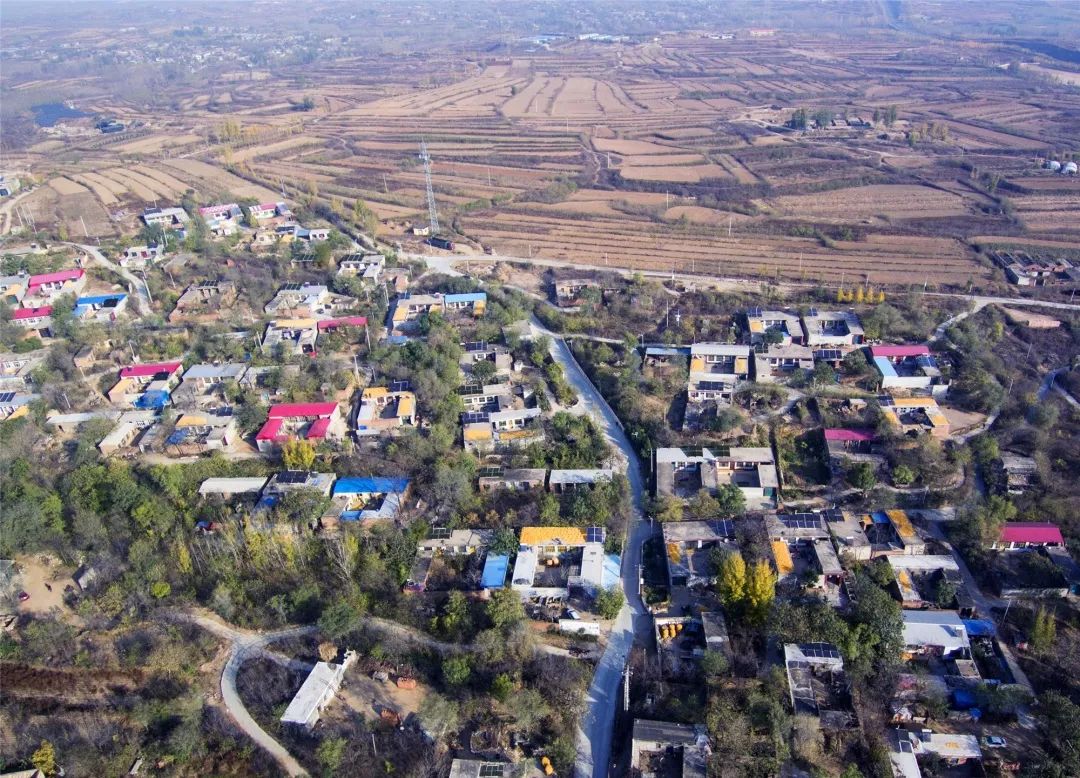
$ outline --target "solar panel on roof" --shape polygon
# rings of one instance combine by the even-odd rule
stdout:
[[[409,381],[405,380],[403,381],[394,381],[390,382],[390,392],[396,392],[407,391],[410,389],[410,385]]]
[[[451,529],[444,527],[431,528],[430,539],[437,540],[443,540],[448,539],[451,535]]]
[[[483,386],[480,384],[465,384],[458,388],[457,392],[462,395],[482,394]]]
[[[503,468],[499,467],[484,467],[479,470],[479,477],[484,478],[488,478],[501,477],[503,473]]]
[[[819,310],[815,307],[811,307],[808,311],[808,316],[811,317],[817,317],[819,314]]]
[[[820,520],[815,514],[794,514],[779,517],[780,522],[786,527],[790,529],[817,529],[820,525]]]
[[[286,283],[281,287],[282,291],[298,291],[303,288],[303,284],[297,283]]]
[[[802,644],[800,648],[803,654],[808,657],[821,658],[832,658],[837,659],[841,658],[841,654],[833,645],[826,643],[810,643],[806,644]]]
[[[758,317],[762,316],[762,309],[759,307],[753,307],[748,310],[748,317]]]
[[[842,511],[838,509],[828,509],[822,513],[822,515],[826,521],[843,521],[843,516]]]
[[[278,474],[277,481],[284,484],[291,484],[304,483],[307,479],[308,474],[304,471],[285,471]]]
[[[0,393],[0,402],[6,403],[12,401],[16,395],[16,393],[12,391],[13,392],[6,392]]]
[[[498,763],[486,763],[481,765],[478,775],[478,778],[500,778],[503,774],[503,765]]]
[[[834,361],[842,358],[842,354],[840,350],[836,349],[826,349],[824,350],[820,350],[814,353],[814,358],[820,360]]]
[[[589,527],[585,529],[586,542],[590,543],[599,542],[603,542],[604,538],[604,531],[602,527]]]
[[[462,420],[463,424],[467,424],[487,422],[489,419],[489,414],[482,412],[468,412],[462,414]]]

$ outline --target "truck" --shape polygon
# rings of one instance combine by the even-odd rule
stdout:
[[[451,251],[455,249],[455,244],[451,240],[441,237],[433,236],[428,239],[428,244],[436,248]]]

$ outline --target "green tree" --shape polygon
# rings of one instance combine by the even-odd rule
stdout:
[[[439,631],[450,637],[459,639],[469,620],[469,611],[468,600],[462,591],[452,591],[443,607],[443,612],[437,619]]]
[[[847,471],[846,476],[847,481],[854,487],[866,493],[873,489],[877,482],[875,470],[872,464],[868,462],[854,463]]]
[[[324,610],[318,621],[318,625],[321,631],[332,639],[337,640],[351,632],[360,625],[362,614],[352,603],[346,600],[338,600]]]
[[[514,683],[512,678],[506,673],[499,673],[492,681],[490,690],[492,697],[501,702],[506,702],[514,690]]]
[[[973,542],[981,546],[988,546],[998,541],[1004,524],[1016,518],[1017,512],[1016,506],[1002,496],[993,495],[982,502],[963,511],[961,515],[962,528],[969,541]]]
[[[597,592],[595,603],[595,607],[598,614],[604,619],[613,619],[617,617],[625,602],[625,598],[623,593],[618,587],[614,585],[606,589],[602,589]]]
[[[506,631],[523,621],[525,616],[524,607],[517,592],[508,588],[503,588],[495,591],[486,607],[486,613],[491,623],[493,628]]]
[[[158,581],[153,583],[150,590],[152,596],[157,599],[163,599],[167,597],[171,594],[171,587],[169,583],[164,581]]]
[[[1030,645],[1036,654],[1043,655],[1049,652],[1056,640],[1056,620],[1053,613],[1045,607],[1040,607],[1035,614],[1030,637]]]
[[[713,650],[706,650],[702,656],[701,665],[702,670],[706,677],[709,678],[726,674],[729,669],[729,663],[727,658],[722,652]]]
[[[52,776],[57,773],[56,756],[54,746],[48,740],[42,740],[40,746],[31,756],[31,763],[46,776]]]
[[[820,361],[815,363],[812,373],[812,382],[814,386],[825,385],[831,385],[836,383],[836,371],[826,362]]]
[[[746,599],[747,589],[747,570],[745,561],[739,552],[731,552],[724,556],[720,564],[717,583],[717,592],[725,608],[730,614],[739,614]]]
[[[465,684],[468,680],[471,674],[471,667],[468,658],[462,654],[444,659],[442,663],[442,672],[443,678],[447,685],[453,687],[459,687]]]
[[[690,501],[687,507],[691,516],[701,519],[710,518],[714,518],[720,515],[721,507],[719,501],[712,497],[706,489],[701,489],[697,493]]]
[[[340,771],[348,742],[345,738],[337,737],[330,737],[322,740],[316,750],[316,757],[327,775],[337,775]]]
[[[892,481],[898,486],[907,486],[914,482],[916,478],[916,473],[911,467],[902,464],[896,466],[892,472]]]
[[[746,507],[746,501],[745,496],[741,489],[735,484],[724,484],[717,489],[716,500],[718,507],[718,515],[724,517],[731,517],[740,516],[745,513]]]

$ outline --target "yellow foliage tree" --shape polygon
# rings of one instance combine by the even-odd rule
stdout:
[[[878,291],[877,302],[880,303],[884,303],[886,299],[886,294],[883,289]]]
[[[865,299],[864,291],[862,287],[858,287],[855,294],[855,301],[859,303],[864,303]]]
[[[192,557],[187,545],[182,538],[178,538],[175,544],[175,552],[178,569],[186,575],[191,574],[193,570]]]
[[[286,468],[290,470],[299,470],[310,471],[314,463],[316,455],[315,448],[309,441],[301,439],[286,441],[282,448],[282,460]]]
[[[52,744],[48,740],[43,740],[39,748],[31,755],[31,763],[46,776],[51,776],[55,775],[57,771],[55,750]]]
[[[753,567],[746,581],[745,589],[746,593],[745,609],[748,617],[751,622],[758,625],[763,624],[769,613],[775,594],[776,577],[769,564],[763,560],[759,560]]]
[[[740,610],[745,602],[747,591],[747,570],[745,561],[740,553],[734,552],[724,557],[720,566],[717,584],[717,592],[726,608],[731,612],[736,612]]]
[[[844,302],[845,298],[845,290],[841,287],[838,288],[836,298],[837,302]]]

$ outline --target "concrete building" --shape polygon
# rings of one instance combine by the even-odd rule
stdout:
[[[161,408],[168,404],[172,390],[179,382],[182,366],[182,361],[136,364],[121,369],[117,381],[106,394],[112,404],[133,405],[138,408]]]
[[[631,748],[631,768],[635,775],[680,775],[684,778],[705,778],[711,750],[704,726],[683,724],[642,719],[634,719]]]
[[[795,714],[809,715],[815,717],[824,731],[840,731],[856,728],[857,720],[851,699],[850,682],[845,671],[841,652],[834,646],[827,643],[784,644],[785,666],[792,708]]]
[[[999,550],[1011,550],[1042,547],[1065,547],[1065,541],[1058,525],[1048,522],[1006,522],[1002,528],[999,540],[992,544],[992,548]]]
[[[926,654],[934,654],[943,658],[970,658],[970,642],[966,625],[956,611],[922,611],[904,610],[903,615],[903,642],[907,653],[911,655]]]
[[[179,207],[145,209],[141,217],[147,226],[159,226],[168,229],[183,229],[190,221],[190,217],[184,209]]]
[[[247,370],[247,365],[243,363],[230,363],[214,364],[205,363],[192,366],[185,371],[180,386],[175,393],[179,401],[202,404],[208,401],[223,401],[222,392],[224,387],[239,383]]]
[[[749,380],[751,351],[749,346],[732,345],[715,343],[695,343],[690,348],[690,362],[688,386],[687,422],[693,424],[701,414],[706,404],[713,403],[718,407],[729,406],[738,383]]]
[[[790,377],[794,373],[799,370],[812,370],[814,366],[813,350],[809,347],[793,343],[769,345],[754,353],[754,379],[760,383],[775,383]]]
[[[365,284],[377,284],[380,280],[385,267],[385,259],[381,253],[352,253],[339,258],[337,275],[344,277],[353,277],[361,279]]]
[[[484,551],[491,540],[493,532],[486,530],[451,530],[433,529],[430,537],[417,543],[417,553],[405,584],[406,591],[419,592],[425,590],[432,562],[436,557],[462,557],[475,555]]]
[[[523,408],[493,412],[478,412],[463,414],[463,445],[466,451],[476,454],[481,454],[511,450],[544,440],[544,434],[541,422],[542,412],[539,408]]]
[[[178,299],[173,310],[168,317],[170,322],[193,321],[204,319],[217,320],[222,311],[228,311],[237,301],[237,291],[233,282],[208,282],[190,285]]]
[[[347,431],[345,421],[336,402],[323,402],[321,403],[287,403],[271,406],[266,422],[256,435],[256,445],[261,452],[268,453],[290,440],[304,439],[316,444],[325,440],[336,441],[343,439]]]
[[[770,447],[714,447],[701,449],[659,448],[654,451],[655,461],[656,494],[688,499],[702,489],[715,493],[719,487],[730,484],[737,486],[743,493],[749,510],[774,508],[779,490],[778,470]]]
[[[942,396],[948,391],[948,383],[943,377],[936,360],[925,345],[880,345],[869,347],[871,362],[881,377],[881,389],[898,389],[926,393],[935,396]]]
[[[318,721],[323,710],[334,698],[339,690],[346,671],[356,660],[357,654],[352,651],[346,651],[344,661],[340,664],[320,662],[315,665],[279,720],[284,724],[299,727],[310,731]]]
[[[269,478],[261,477],[223,477],[209,478],[200,483],[199,494],[203,497],[219,497],[227,499],[243,495],[251,495],[256,496],[261,493],[268,482]]]
[[[928,434],[936,439],[947,439],[950,434],[950,423],[933,397],[900,397],[889,394],[878,397],[879,404],[886,420],[903,434],[908,435]]]
[[[265,354],[285,357],[293,355],[314,353],[318,337],[318,322],[313,318],[292,318],[272,321],[268,323],[261,340],[261,351]]]
[[[48,273],[33,275],[28,278],[25,295],[22,300],[23,307],[33,307],[51,304],[60,296],[66,294],[79,295],[86,285],[86,273],[81,267]]]
[[[411,483],[410,479],[398,477],[340,477],[333,485],[331,515],[336,515],[338,520],[348,522],[391,521],[397,518],[404,507]]]
[[[714,579],[711,557],[715,550],[738,552],[739,548],[734,521],[725,520],[689,521],[665,522],[661,524],[670,587],[709,585]]]
[[[588,489],[594,487],[598,482],[614,480],[615,470],[608,468],[597,468],[595,469],[551,469],[548,478],[548,490],[554,493],[561,494],[580,489]]]
[[[391,433],[398,428],[416,426],[418,420],[415,394],[407,388],[407,382],[398,382],[388,387],[369,387],[363,390],[356,416],[355,432],[358,437],[373,437]]]
[[[118,316],[127,308],[128,297],[127,293],[111,293],[103,295],[81,296],[76,299],[76,304],[73,315],[83,319],[92,319],[104,323],[111,323],[116,321]]]
[[[174,431],[165,439],[165,453],[177,456],[195,456],[214,451],[223,451],[229,448],[239,436],[235,419],[231,413],[221,414],[190,412],[181,414],[176,421]]]
[[[118,259],[118,264],[124,268],[143,268],[160,260],[164,253],[164,247],[160,245],[137,245],[123,249]]]
[[[345,295],[333,294],[326,285],[303,283],[290,283],[282,286],[276,294],[264,307],[264,312],[270,315],[295,318],[300,317],[325,318],[340,314],[356,303],[355,299]]]
[[[542,468],[506,469],[499,467],[486,467],[479,470],[478,487],[481,492],[489,492],[504,489],[510,491],[526,491],[544,488],[548,472]]]
[[[746,312],[747,328],[751,337],[751,343],[755,345],[764,343],[768,337],[770,332],[775,332],[780,338],[779,345],[805,345],[805,337],[799,315],[795,312],[779,310],[767,310],[759,308],[751,308]]]
[[[27,336],[36,336],[40,338],[51,338],[52,315],[52,306],[42,306],[31,308],[18,308],[11,313],[11,324],[21,328],[26,331]]]
[[[412,331],[422,316],[430,312],[436,312],[448,316],[457,314],[480,318],[486,312],[487,295],[483,292],[413,295],[407,293],[394,300],[390,315],[391,331]]]
[[[574,527],[524,527],[520,534],[520,545],[513,571],[511,586],[525,600],[563,600],[573,591],[578,591],[587,596],[593,596],[605,584],[604,530],[598,526],[584,530]]]
[[[863,344],[865,336],[863,328],[857,315],[849,311],[821,311],[816,308],[810,308],[802,318],[802,324],[806,345],[813,347],[827,346],[840,348],[853,347]]]

